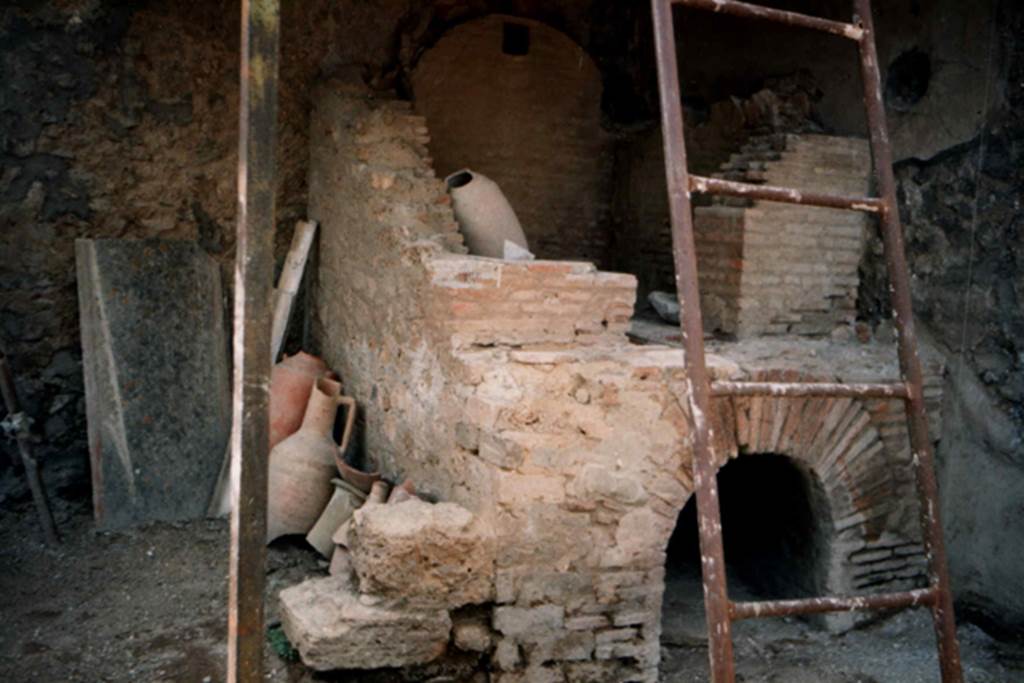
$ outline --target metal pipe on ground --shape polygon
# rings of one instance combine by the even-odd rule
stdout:
[[[59,545],[59,538],[43,485],[40,477],[38,463],[32,452],[28,418],[21,410],[11,369],[4,350],[0,348],[0,388],[8,414],[7,421],[17,441],[26,479],[30,489],[46,542],[51,545]]]

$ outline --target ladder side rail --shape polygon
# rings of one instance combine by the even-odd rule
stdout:
[[[711,453],[709,423],[710,389],[704,355],[703,326],[698,290],[696,257],[693,230],[676,47],[671,0],[651,0],[659,83],[659,91],[677,292],[681,309],[680,326],[686,362],[688,404],[693,432],[694,481],[696,492],[706,616],[708,626],[710,679],[714,683],[734,683],[735,677],[731,629],[715,465]]]
[[[912,311],[908,271],[898,207],[890,141],[887,130],[870,0],[854,0],[855,13],[866,33],[860,43],[860,63],[870,141],[879,194],[887,206],[881,217],[884,248],[891,291],[901,373],[910,393],[906,404],[908,428],[921,510],[922,533],[929,564],[929,578],[936,595],[932,611],[938,646],[941,675],[943,683],[959,683],[963,681],[939,510],[933,447],[929,436],[923,394],[923,378]]]

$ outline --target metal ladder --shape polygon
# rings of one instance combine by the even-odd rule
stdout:
[[[652,0],[663,136],[677,289],[681,307],[681,331],[690,383],[689,406],[692,415],[694,471],[712,683],[732,683],[735,679],[731,621],[761,617],[922,606],[931,608],[937,641],[942,682],[961,683],[962,673],[938,505],[933,449],[928,434],[922,385],[922,373],[912,315],[908,274],[897,204],[890,143],[886,127],[870,0],[853,0],[855,16],[851,24],[731,0]],[[735,602],[728,599],[716,474],[707,421],[712,397],[769,396],[782,397],[838,397],[903,399],[905,405],[921,512],[921,524],[928,563],[929,587],[885,594],[772,601]],[[860,211],[877,215],[881,223],[897,333],[901,382],[868,384],[741,382],[709,381],[706,367],[691,208],[693,192]],[[852,40],[858,44],[870,143],[879,193],[877,198],[843,196],[804,192],[797,189],[749,184],[688,174],[675,40],[672,17],[673,4],[816,30]]]

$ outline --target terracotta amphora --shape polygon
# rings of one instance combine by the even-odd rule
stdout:
[[[510,242],[523,253],[528,253],[527,240],[515,212],[506,197],[496,183],[482,174],[465,168],[448,176],[445,181],[452,198],[454,213],[471,254],[495,258],[506,258],[505,242]]]
[[[326,378],[319,378],[310,394],[301,426],[296,432],[279,443],[270,452],[267,521],[267,543],[285,534],[304,534],[309,531],[331,498],[334,489],[330,480],[336,476],[335,454],[338,448],[333,438],[333,429],[339,404],[341,386],[339,382]]]
[[[329,376],[328,366],[321,359],[301,351],[294,356],[286,357],[274,366],[271,376],[269,411],[270,426],[269,428],[271,449],[299,429],[313,385],[319,377]]]

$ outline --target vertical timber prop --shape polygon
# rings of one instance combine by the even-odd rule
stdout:
[[[30,419],[21,409],[12,373],[4,349],[0,346],[0,393],[7,411],[7,416],[2,424],[5,431],[9,428],[16,439],[25,473],[46,543],[52,546],[59,545],[59,539],[54,520],[40,475],[38,463],[32,451],[29,427]]]
[[[231,456],[236,463],[231,525],[227,683],[256,683],[263,680],[263,613],[268,472],[269,395],[273,264],[273,241],[275,225],[275,160],[280,9],[278,0],[241,0],[240,128],[239,133],[237,235],[235,278],[233,344],[234,351]]]
[[[854,0],[855,18],[866,32],[860,43],[860,63],[868,128],[879,194],[886,207],[881,217],[883,243],[890,283],[894,321],[897,336],[900,370],[910,392],[906,405],[912,460],[920,503],[921,526],[928,564],[929,583],[936,596],[931,607],[938,648],[942,681],[949,683],[963,681],[946,554],[938,503],[939,495],[935,472],[933,444],[929,435],[923,391],[923,376],[911,303],[910,282],[898,206],[896,181],[894,176],[891,146],[886,123],[872,12],[870,0]]]

